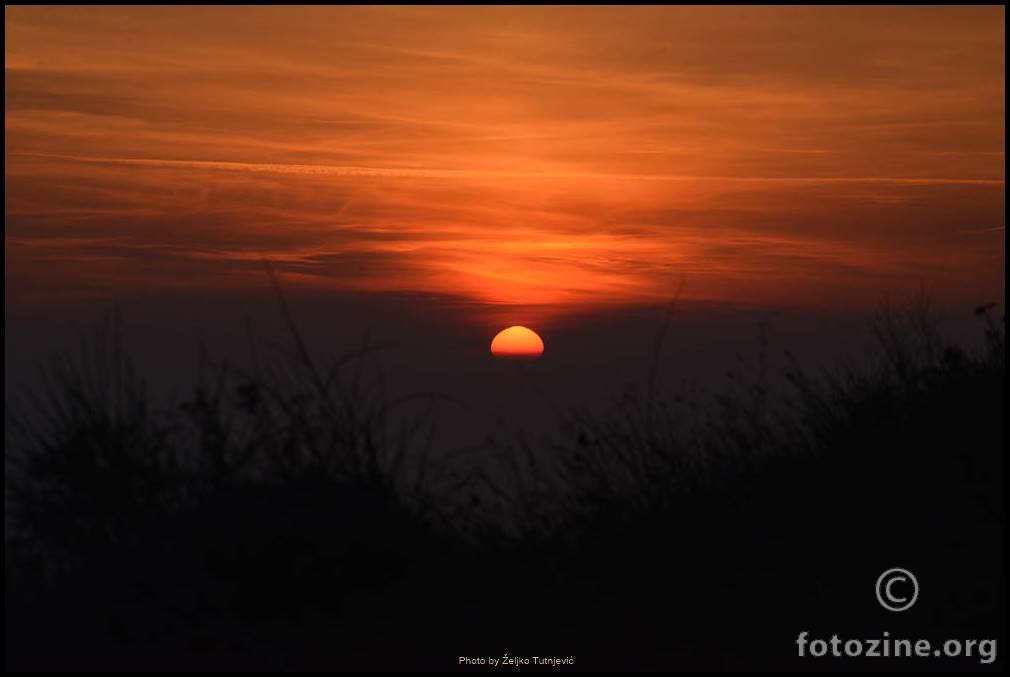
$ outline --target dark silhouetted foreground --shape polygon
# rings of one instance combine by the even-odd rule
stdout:
[[[765,374],[761,362],[741,362],[728,391],[718,397],[664,398],[654,375],[640,392],[624,394],[606,411],[574,414],[549,448],[501,441],[479,462],[440,455],[430,442],[428,400],[389,401],[362,352],[325,367],[315,364],[296,336],[290,360],[252,370],[213,368],[181,408],[157,408],[110,330],[78,355],[52,364],[46,386],[8,414],[6,591],[7,663],[9,669],[455,669],[461,656],[572,657],[575,669],[997,669],[1005,662],[963,658],[800,658],[796,637],[853,639],[977,640],[1005,638],[1004,557],[1005,329],[980,308],[985,347],[968,350],[944,342],[921,314],[883,315],[875,325],[877,341],[862,366],[812,375],[797,368],[784,376]],[[887,612],[874,597],[875,579],[891,566],[912,570],[922,588],[916,605],[903,613]]]

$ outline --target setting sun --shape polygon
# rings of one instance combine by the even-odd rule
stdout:
[[[535,332],[523,326],[511,326],[499,332],[491,342],[491,352],[496,357],[506,359],[536,359],[543,355],[544,349],[544,344],[540,336]]]

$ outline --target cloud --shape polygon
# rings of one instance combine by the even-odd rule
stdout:
[[[7,13],[5,67],[7,264],[13,297],[62,286],[95,289],[240,286],[259,279],[258,260],[268,258],[303,284],[336,290],[401,291],[459,295],[477,303],[574,306],[649,301],[666,295],[677,276],[689,275],[688,294],[699,300],[820,302],[828,289],[838,299],[861,299],[909,275],[932,274],[954,295],[968,295],[1003,273],[984,239],[963,237],[972,224],[1001,223],[1005,208],[1002,8],[578,8],[256,7],[240,13],[225,8],[13,7]]]

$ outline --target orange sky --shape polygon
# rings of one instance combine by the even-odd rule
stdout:
[[[252,8],[8,7],[5,13],[5,226],[7,303],[28,304],[68,295],[103,296],[125,289],[196,288],[222,291],[262,283],[261,257],[273,259],[289,284],[339,290],[431,292],[483,303],[567,309],[667,299],[682,281],[685,300],[757,304],[861,304],[921,285],[936,296],[969,306],[1004,293],[1004,8],[978,8],[603,8]]]

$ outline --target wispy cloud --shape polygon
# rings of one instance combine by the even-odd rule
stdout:
[[[342,289],[454,293],[482,303],[557,307],[661,299],[680,275],[692,278],[687,293],[698,299],[843,302],[928,272],[951,294],[969,296],[1002,278],[1002,264],[975,224],[1002,223],[1005,208],[1002,8],[574,8],[260,7],[237,13],[227,8],[15,7],[7,9],[5,61],[7,269],[14,296],[35,284],[40,289],[242,285],[267,257],[302,283]]]
[[[880,176],[763,176],[640,174],[589,172],[448,169],[442,168],[408,168],[279,163],[258,163],[226,161],[137,158],[97,157],[15,152],[7,156],[27,156],[94,164],[212,170],[327,176],[413,178],[462,179],[542,179],[686,182],[834,184],[856,184],[875,183],[921,185],[1004,185],[1004,178],[910,177]]]

